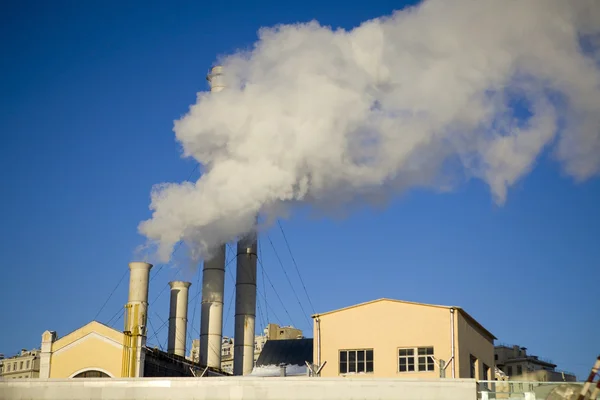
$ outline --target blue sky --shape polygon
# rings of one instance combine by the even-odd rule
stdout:
[[[183,181],[195,168],[192,160],[182,159],[172,131],[173,121],[187,111],[198,91],[207,90],[205,74],[217,56],[252,44],[260,27],[316,19],[322,23],[348,28],[402,6],[399,1],[323,2],[309,0],[301,2],[264,1],[223,3],[213,2],[126,2],[23,1],[0,5],[1,52],[0,63],[0,110],[2,201],[0,218],[3,302],[0,318],[6,328],[0,332],[0,352],[11,356],[21,348],[39,347],[42,332],[48,329],[63,335],[93,319],[126,270],[136,247],[144,242],[137,232],[137,223],[150,217],[149,196],[153,183]],[[448,194],[412,191],[380,209],[361,209],[345,220],[316,219],[301,211],[282,224],[315,310],[321,312],[381,297],[462,306],[504,343],[519,344],[584,378],[598,353],[598,294],[600,247],[599,179],[577,184],[562,175],[549,156],[541,159],[533,172],[511,189],[504,207],[495,206],[486,185],[473,181]],[[269,321],[298,326],[311,336],[311,328],[274,254],[276,248],[306,314],[313,313],[278,227],[261,238],[262,265],[275,290],[261,276],[259,301],[259,325],[264,325],[268,309]],[[197,296],[199,285],[195,268],[185,264],[181,272],[171,266],[155,266],[150,290],[152,330],[159,328],[168,317],[168,297],[164,286],[174,277],[192,280],[191,296]],[[127,275],[97,319],[108,322],[127,300]],[[226,282],[225,334],[233,335],[233,269]],[[190,306],[190,336],[199,336],[199,296]],[[165,346],[167,330],[163,328],[149,343]],[[122,329],[122,318],[113,325]]]

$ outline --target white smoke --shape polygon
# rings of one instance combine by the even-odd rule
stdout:
[[[273,218],[292,204],[303,203],[332,211],[360,199],[380,198],[418,186],[444,190],[465,179],[480,178],[488,184],[497,204],[505,201],[508,188],[532,169],[539,154],[549,148],[568,174],[579,181],[594,176],[600,169],[600,1],[594,0],[459,0],[429,0],[415,7],[367,22],[352,30],[333,30],[314,22],[261,29],[253,50],[233,54],[218,61],[226,73],[227,90],[217,93],[199,92],[196,104],[173,127],[186,156],[194,157],[205,169],[197,183],[161,184],[152,191],[152,218],[141,223],[139,229],[158,249],[161,260],[168,260],[175,244],[182,239],[200,258],[214,245],[233,239],[251,228],[257,211]]]

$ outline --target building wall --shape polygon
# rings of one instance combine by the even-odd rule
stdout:
[[[0,382],[0,400],[19,399],[59,400],[76,398],[80,400],[112,399],[119,400],[131,399],[228,400],[232,399],[263,400],[298,400],[303,399],[320,400],[356,398],[367,400],[412,400],[416,399],[439,400],[477,400],[476,382],[472,380],[454,380],[438,379],[430,381],[414,380],[391,380],[304,378],[299,377],[279,378],[234,378],[213,378],[209,379],[169,378],[116,379],[72,380],[49,380],[41,379],[32,381],[16,380]]]
[[[494,370],[495,366],[494,357],[494,347],[493,338],[489,336],[484,332],[468,317],[460,310],[457,310],[455,321],[457,334],[458,352],[457,367],[457,377],[466,378],[472,378],[480,380],[494,380],[495,376]]]
[[[40,351],[36,349],[30,351],[23,349],[20,354],[9,358],[0,360],[0,377],[6,379],[37,378],[39,377],[40,362]]]
[[[59,339],[52,343],[50,359],[50,378],[68,378],[85,371],[94,370],[103,372],[112,377],[120,377],[122,366],[123,342],[123,334],[94,321],[81,328]]]
[[[439,367],[435,366],[433,371],[423,372],[399,372],[399,348],[433,347],[434,357],[448,361],[451,357],[450,318],[449,311],[444,308],[391,301],[379,301],[334,312],[320,317],[320,332],[321,362],[328,361],[321,371],[321,377],[345,376],[427,378],[435,378],[440,376]],[[373,349],[373,373],[339,373],[339,351],[347,349]],[[315,341],[315,350],[314,359],[317,363],[317,341]],[[314,338],[318,335],[315,324]]]
[[[317,316],[320,320],[320,340],[315,319],[314,332],[315,341],[314,354],[314,362],[318,363],[318,346],[320,342],[321,356],[320,363],[327,362],[321,371],[321,377],[346,376],[416,378],[437,378],[441,376],[440,359],[447,363],[451,360],[452,351],[450,307],[423,304],[382,299]],[[455,326],[456,378],[470,378],[469,357],[471,353],[481,360],[480,369],[484,362],[489,368],[489,377],[493,376],[494,358],[493,337],[460,311],[456,308],[454,322]],[[340,372],[340,351],[373,349],[373,371],[360,373],[347,370]],[[398,353],[402,349],[413,349],[414,371],[401,371],[400,357],[406,360],[411,357]],[[419,350],[433,348],[433,360],[424,354],[419,357]],[[445,368],[445,377],[452,377],[452,363]],[[426,370],[420,370],[419,365],[420,360],[427,360],[422,364]]]

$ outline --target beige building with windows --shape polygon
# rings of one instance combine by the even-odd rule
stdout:
[[[494,340],[497,338],[460,307],[435,305],[388,299],[380,299],[332,311],[314,315],[314,361],[317,366],[326,363],[319,375],[323,377],[345,376],[427,378],[474,378],[480,380],[494,379]]]
[[[32,378],[38,378],[40,369],[40,350],[36,349],[29,350],[23,349],[18,355],[4,359],[5,358],[0,359],[0,378],[9,379]]]
[[[528,348],[515,345],[500,344],[495,347],[495,363],[497,367],[502,373],[506,375],[507,380],[530,381],[553,382],[561,381],[572,382],[576,382],[576,377],[573,373],[556,370],[557,365],[550,360],[526,353]]]

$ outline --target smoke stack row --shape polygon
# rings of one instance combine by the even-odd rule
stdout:
[[[143,377],[145,356],[143,349],[146,345],[147,333],[147,323],[149,280],[149,274],[153,264],[142,262],[132,262],[129,265],[130,275],[128,302],[125,307],[124,338],[122,369],[122,377]],[[170,282],[171,292],[168,343],[168,353],[185,357],[186,345],[186,337],[188,302],[188,294],[191,283],[179,281]]]
[[[237,260],[234,345],[234,375],[246,375],[251,373],[254,365],[255,318],[256,308],[257,234],[253,232],[239,239],[237,246]],[[213,249],[211,259],[205,260],[203,268],[200,344],[200,363],[205,366],[221,369],[222,336],[226,248],[225,244]],[[152,265],[144,262],[133,262],[129,264],[130,272],[129,298],[126,308],[125,327],[124,332],[125,336],[122,377],[143,377],[144,357],[143,347],[146,346],[149,274]],[[168,353],[185,357],[186,347],[188,302],[190,282],[174,281],[169,283],[171,288],[168,341]],[[221,66],[213,67],[207,78],[211,86],[211,92],[219,92],[225,88]]]
[[[234,375],[246,375],[252,372],[254,361],[254,345],[256,302],[257,237],[254,232],[238,240],[237,253],[234,349]],[[205,261],[203,269],[200,353],[201,364],[220,369],[221,363],[225,262],[226,246],[222,245],[218,249],[214,249],[212,258]],[[220,92],[225,88],[223,76],[223,68],[215,65],[207,77],[213,93]]]

